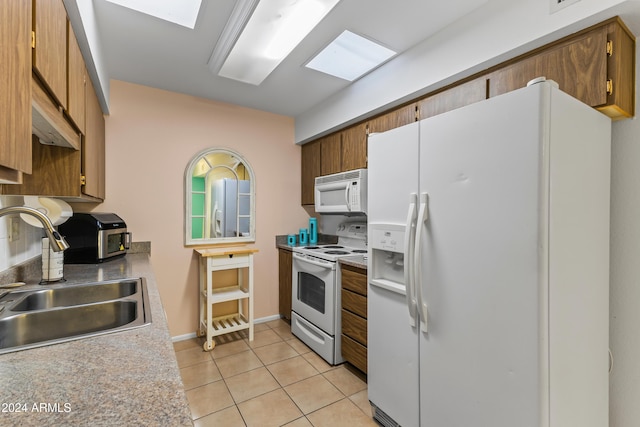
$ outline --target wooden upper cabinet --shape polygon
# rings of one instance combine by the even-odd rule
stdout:
[[[366,168],[367,145],[368,135],[387,131],[413,122],[417,120],[417,103],[413,103],[395,109],[386,113],[373,118],[366,123],[349,128],[343,132],[343,156],[346,156],[347,160],[343,159],[343,164],[349,164],[360,159],[357,168]],[[352,147],[350,151],[344,149],[345,142],[349,141],[347,145]],[[361,153],[355,150],[360,146]],[[359,145],[356,141],[359,141]]]
[[[369,134],[374,133],[384,132],[388,130],[403,126],[412,122],[416,121],[416,102],[402,107],[398,108],[369,120],[367,124]]]
[[[342,132],[342,156],[341,154],[342,165],[341,170],[345,171],[363,168],[367,168],[367,125],[363,123],[349,128]]]
[[[66,108],[67,102],[67,13],[62,0],[33,0],[33,30],[35,34],[32,59],[33,63],[33,69],[42,81],[50,93],[61,107]]]
[[[301,205],[314,205],[314,191],[315,177],[321,175],[321,159],[320,140],[302,145],[301,150]]]
[[[598,107],[600,111],[615,119],[629,117],[633,117],[635,113],[635,66],[636,62],[635,55],[635,38],[618,17],[607,24],[607,75],[610,86],[606,105]]]
[[[104,200],[105,197],[105,122],[103,113],[95,90],[89,78],[87,79],[86,116],[86,132],[82,148],[82,194]]]
[[[452,87],[427,97],[418,102],[418,119],[424,119],[430,117],[452,110],[483,100],[487,99],[487,80],[484,76]]]
[[[392,110],[369,120],[366,124],[366,134],[382,132],[430,117],[524,87],[530,80],[543,76],[557,82],[561,90],[602,112],[614,120],[633,116],[635,112],[635,38],[619,18],[615,17],[478,73],[439,91],[427,95],[411,104]],[[325,175],[366,166],[366,141],[363,137],[362,124],[358,124],[315,141],[321,148],[320,172],[313,176]],[[303,171],[303,204],[313,204],[313,179]],[[305,199],[305,186],[310,186],[310,198]]]
[[[314,193],[315,177],[325,175],[342,172],[342,137],[341,133],[335,133],[301,146],[301,205],[314,205]]]
[[[18,182],[21,178],[21,172],[31,173],[32,169],[31,134],[31,59],[30,55],[32,6],[30,1],[0,0],[0,115],[2,122],[0,129],[0,182]]]
[[[68,59],[67,64],[68,88],[68,98],[67,114],[81,133],[85,134],[86,96],[86,67],[73,29],[68,22]]]
[[[2,194],[27,195],[70,197],[71,198],[80,196],[80,166],[81,158],[80,151],[54,145],[44,145],[40,143],[38,137],[33,134],[32,141],[33,170],[31,174],[24,174],[21,185],[3,185]]]
[[[523,59],[517,62],[503,67],[487,75],[488,82],[488,96],[493,97],[521,88],[525,87],[528,82],[533,79],[544,75],[541,58],[537,56],[536,57]]]
[[[561,90],[591,106],[596,106],[605,104],[607,100],[607,60],[606,53],[607,35],[606,28],[597,28],[580,36],[575,39],[539,54],[543,75],[559,84]]]
[[[634,38],[618,18],[614,18],[603,23],[543,47],[503,65],[486,75],[489,82],[488,93],[490,97],[523,87],[532,79],[543,76],[557,82],[561,90],[615,119],[634,116],[635,49]]]
[[[60,197],[69,201],[81,201],[98,202],[105,199],[105,126],[104,117],[95,92],[87,79],[87,113],[86,134],[79,143],[80,149],[41,144],[38,137],[34,135],[32,139],[33,163],[32,174],[24,175],[21,185],[2,185],[2,194],[50,196]],[[33,94],[39,99],[50,99],[35,81],[33,87]],[[73,132],[71,125],[67,124],[69,132]]]
[[[606,103],[606,89],[607,59],[606,54],[607,34],[606,27],[600,27],[566,40],[561,41],[546,47],[530,56],[520,59],[489,74],[489,96],[493,97],[525,86],[532,79],[543,76],[557,82],[561,90],[573,96],[591,106],[598,106]]]
[[[325,175],[342,172],[342,154],[341,133],[335,133],[320,139],[321,159],[321,171],[320,175]]]

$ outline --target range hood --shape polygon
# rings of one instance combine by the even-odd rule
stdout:
[[[34,79],[32,82],[32,133],[37,136],[42,144],[47,145],[54,145],[79,150],[81,145],[81,139],[80,134],[76,132],[65,118],[63,112],[55,106],[41,87]]]

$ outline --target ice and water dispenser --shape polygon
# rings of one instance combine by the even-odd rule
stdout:
[[[402,294],[406,294],[405,281],[405,270],[404,272],[405,258],[404,254],[405,246],[405,226],[393,224],[369,224],[369,239],[368,244],[371,249],[371,271],[370,280],[374,285]]]

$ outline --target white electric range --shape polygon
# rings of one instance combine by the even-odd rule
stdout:
[[[337,244],[297,247],[293,249],[292,306],[291,329],[294,334],[330,364],[335,365],[343,362],[340,337],[341,325],[340,309],[341,305],[341,275],[338,260],[343,257],[367,254],[367,222],[346,222],[339,225],[336,233],[338,237]]]

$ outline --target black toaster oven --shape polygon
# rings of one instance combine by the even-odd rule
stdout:
[[[113,213],[74,213],[67,221],[58,226],[58,231],[66,240],[70,246],[64,253],[64,264],[99,263],[125,255],[131,244],[132,233],[128,232],[124,221],[117,215]]]

